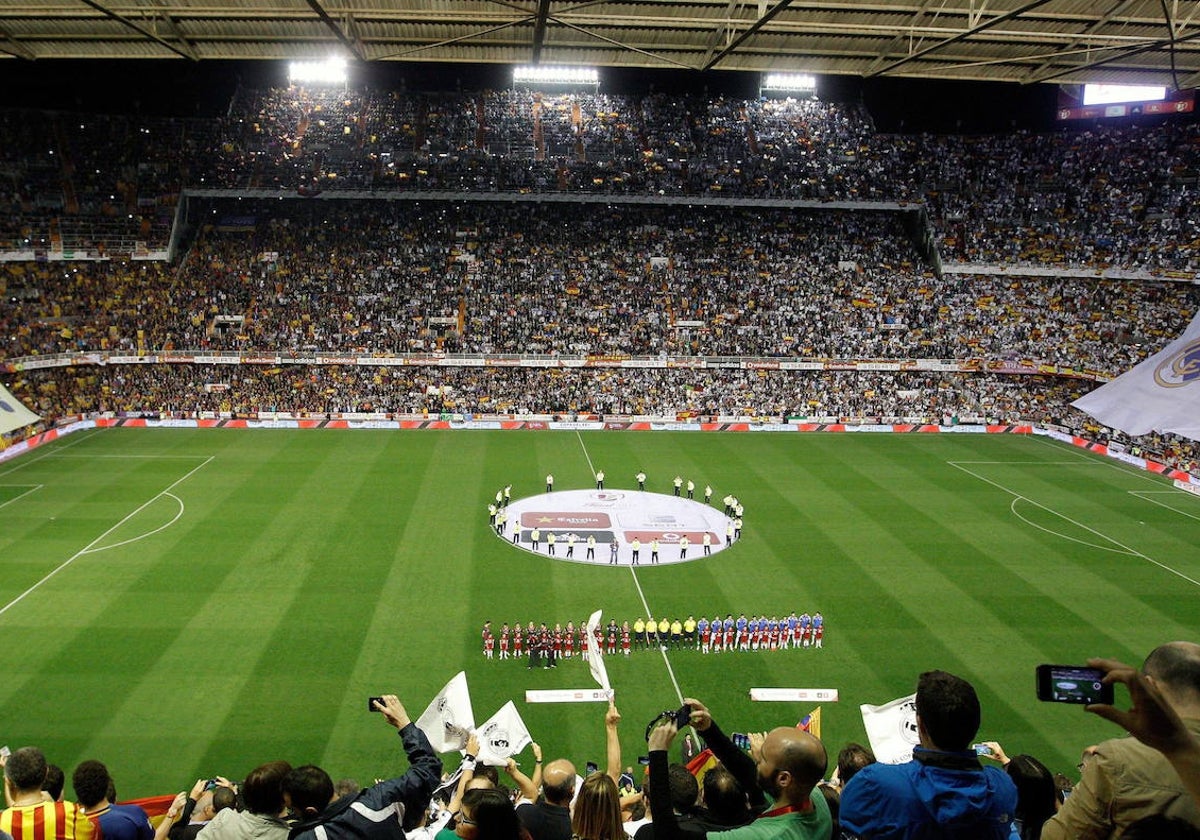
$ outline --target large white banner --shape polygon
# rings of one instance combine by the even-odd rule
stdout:
[[[870,745],[878,761],[887,764],[899,764],[911,760],[913,748],[919,744],[915,707],[915,693],[879,706],[861,705],[860,709]]]
[[[588,640],[586,647],[586,656],[592,676],[603,690],[611,694],[611,687],[604,662],[597,639],[596,631],[600,624],[602,610],[597,610],[590,616],[585,629]]]
[[[41,419],[38,415],[30,411],[11,394],[4,386],[0,384],[0,433],[7,433],[23,427],[36,423]]]
[[[1197,315],[1182,336],[1158,353],[1106,384],[1077,400],[1072,405],[1108,426],[1135,436],[1145,435],[1153,431],[1170,432],[1195,440],[1200,440],[1200,315]]]

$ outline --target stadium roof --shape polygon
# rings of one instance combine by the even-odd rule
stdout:
[[[1177,0],[868,0],[507,0],[0,0],[0,54],[15,60],[70,59],[175,59],[182,60],[311,59],[338,55],[372,62],[421,61],[515,64],[528,63],[701,70],[786,71],[866,77],[886,76],[1003,81],[1076,83],[1085,81],[1194,87],[1200,80],[1200,3]]]

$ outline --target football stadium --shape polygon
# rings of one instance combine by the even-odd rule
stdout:
[[[331,840],[448,840],[677,840],[926,837],[1162,837],[1200,834],[1200,416],[1200,134],[1193,107],[1200,60],[1185,11],[1160,4],[1002,3],[987,13],[834,3],[300,3],[92,0],[0,8],[4,209],[0,219],[0,724],[6,783],[0,840]]]

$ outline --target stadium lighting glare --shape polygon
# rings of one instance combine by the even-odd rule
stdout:
[[[816,89],[816,78],[811,75],[789,74],[768,74],[763,85],[763,90],[790,91],[805,93],[813,93]]]
[[[545,66],[518,66],[513,68],[513,84],[541,83],[556,84],[576,84],[599,85],[598,69],[587,67]]]
[[[347,62],[343,59],[330,59],[323,61],[298,61],[289,63],[289,83],[332,84],[346,84],[348,80],[348,73]]]
[[[1084,89],[1083,105],[1095,105],[1163,100],[1166,95],[1166,88],[1158,86],[1147,86],[1104,84],[1085,84]]]

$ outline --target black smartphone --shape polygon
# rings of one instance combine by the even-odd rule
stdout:
[[[675,724],[678,729],[682,729],[688,725],[690,721],[690,715],[692,710],[690,704],[684,704],[680,709],[675,712]]]
[[[648,766],[650,762],[649,755],[638,756],[638,764],[644,766]]]
[[[598,772],[598,766],[595,762],[589,761],[586,764],[586,770],[585,775],[590,775]]]
[[[1076,665],[1054,665],[1044,664],[1036,667],[1037,698],[1042,701],[1078,704],[1112,704],[1114,699],[1113,685],[1103,683],[1104,672],[1099,669]]]
[[[373,696],[368,698],[367,707],[368,711],[373,712],[379,712],[380,708],[375,707],[377,702],[380,706],[384,706],[383,696]]]

